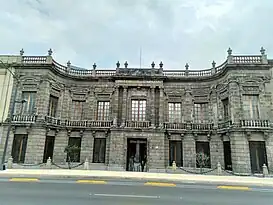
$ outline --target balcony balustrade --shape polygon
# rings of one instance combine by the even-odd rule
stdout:
[[[37,116],[35,115],[13,115],[12,118],[12,122],[17,123],[35,123],[37,119]]]
[[[147,128],[151,126],[151,122],[149,121],[126,121],[125,126],[125,127],[136,128]]]
[[[240,120],[240,126],[244,128],[248,127],[249,128],[268,128],[270,127],[270,123],[269,120]]]
[[[212,130],[213,128],[213,123],[173,123],[168,122],[164,123],[165,130],[166,129],[176,129],[193,130]]]

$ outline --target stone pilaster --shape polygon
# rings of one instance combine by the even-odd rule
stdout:
[[[124,166],[126,162],[126,154],[127,146],[126,148],[127,142],[125,145],[125,140],[127,140],[125,137],[124,133],[119,130],[115,131],[112,130],[111,132],[109,152],[110,152],[109,157],[109,169],[113,170],[118,169],[120,170],[121,169],[125,170],[126,166],[125,168]]]
[[[123,100],[122,115],[122,123],[124,126],[127,119],[127,103],[130,103],[128,102],[127,101],[127,97],[128,87],[124,87],[123,94]]]
[[[62,130],[58,132],[55,138],[54,152],[53,156],[53,160],[55,163],[59,163],[67,161],[66,160],[67,154],[64,152],[65,148],[68,144],[68,135],[66,130]]]
[[[150,114],[151,118],[150,117],[151,121],[151,126],[154,127],[155,127],[155,87],[151,87],[150,90],[150,97],[151,95],[150,102],[151,102],[150,104],[151,108],[150,106],[151,110],[151,116]]]
[[[232,164],[233,170],[234,172],[243,173],[250,173],[251,171],[250,160],[249,145],[248,140],[245,133],[243,132],[231,132],[230,134],[231,150]]]
[[[117,86],[116,85],[113,96],[112,97],[112,110],[113,122],[114,126],[117,126],[118,118],[118,109],[119,93],[119,87]]]
[[[70,109],[71,99],[70,94],[68,88],[65,88],[63,95],[62,102],[62,107],[61,118],[65,119],[69,119],[70,113],[71,107]]]
[[[163,133],[153,133],[151,134],[150,134],[148,139],[149,143],[149,147],[148,164],[149,171],[160,171],[164,170],[165,172],[165,158],[164,154],[165,146],[165,134]]]
[[[232,122],[236,125],[238,125],[240,122],[241,117],[242,119],[241,99],[240,95],[240,91],[238,83],[234,81],[233,81],[229,83],[229,95],[231,118]]]
[[[48,112],[49,103],[50,93],[50,82],[46,79],[42,81],[37,92],[36,97],[36,111],[38,115],[38,120],[44,120],[44,116],[46,116]]]
[[[45,144],[46,136],[46,129],[44,128],[30,128],[28,134],[27,146],[25,158],[25,163],[27,163],[31,164],[36,162],[39,163],[43,161],[43,157]]]
[[[160,101],[159,105],[160,103],[159,108],[159,127],[163,127],[164,123],[164,113],[165,115],[164,109],[164,105],[165,101],[164,96],[164,92],[163,87],[160,87],[160,95],[159,93],[160,97],[159,100]]]
[[[186,134],[184,137],[182,147],[183,145],[183,166],[186,167],[196,167],[196,149],[194,136],[191,134]]]
[[[93,147],[94,139],[92,135],[92,132],[90,131],[84,131],[82,136],[81,149],[81,155],[80,153],[81,158],[81,162],[85,160],[87,157],[89,162],[92,162],[93,158]]]
[[[215,168],[216,167],[218,162],[220,162],[223,167],[224,165],[224,153],[223,142],[220,137],[216,134],[211,136],[210,145],[210,150],[211,164],[211,168]]]

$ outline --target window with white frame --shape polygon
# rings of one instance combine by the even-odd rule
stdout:
[[[176,123],[181,122],[181,103],[168,103],[168,108],[169,114],[168,116],[169,122]]]
[[[259,96],[257,95],[243,95],[243,105],[244,117],[247,119],[259,119],[259,114],[260,116],[259,109]]]
[[[146,100],[132,100],[132,121],[145,121],[146,117]]]

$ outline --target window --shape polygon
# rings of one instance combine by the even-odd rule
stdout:
[[[58,98],[54,96],[50,95],[49,103],[48,112],[48,116],[55,117],[56,115],[57,108],[58,104]]]
[[[67,154],[67,160],[65,161],[70,162],[68,161],[73,162],[80,162],[81,143],[81,138],[79,137],[69,137],[68,145],[65,150],[65,151]],[[70,157],[70,161],[69,159]]]
[[[209,118],[208,115],[208,103],[195,103],[194,106],[194,118],[195,122],[202,123],[207,122]]]
[[[146,111],[146,100],[132,100],[132,121],[145,121]]]
[[[94,142],[93,157],[93,163],[105,163],[105,159],[106,145],[106,138],[94,138]]]
[[[243,95],[243,105],[244,117],[247,119],[259,119],[259,100],[258,95]]]
[[[79,101],[73,100],[72,103],[72,119],[75,120],[82,120],[83,118],[83,106],[85,102],[86,101]]]
[[[183,161],[182,148],[182,141],[178,141],[173,140],[169,141],[169,166],[172,166],[173,161],[175,161],[177,166],[180,167],[184,166],[183,165]]]
[[[169,122],[181,122],[181,103],[170,103],[168,104],[169,108]]]
[[[27,141],[28,137],[27,135],[19,134],[15,134],[14,136],[12,148],[12,152],[13,162],[16,163],[24,163],[25,159],[25,157],[27,146]]]
[[[211,168],[210,151],[210,146],[209,142],[206,142],[196,141],[196,167],[198,168],[202,167],[203,168]]]
[[[26,114],[34,114],[35,112],[35,106],[36,96],[36,92],[27,92],[23,91],[22,94],[22,99],[26,100],[25,104],[24,102],[23,105],[23,113]]]
[[[97,113],[97,120],[105,121],[109,120],[109,114],[110,106],[110,102],[108,101],[100,101],[98,102]]]
[[[227,97],[226,99],[222,100],[223,108],[223,116],[224,120],[227,120],[229,117],[229,102]]]

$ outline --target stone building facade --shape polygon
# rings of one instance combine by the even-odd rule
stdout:
[[[227,60],[217,67],[214,61],[210,69],[200,70],[190,70],[187,63],[184,70],[174,70],[164,69],[162,61],[158,67],[152,63],[150,68],[130,68],[126,61],[123,66],[118,62],[115,69],[98,69],[94,63],[93,70],[74,68],[69,61],[66,66],[57,63],[52,57],[51,49],[47,56],[24,56],[22,51],[14,67],[19,80],[17,96],[12,95],[11,101],[25,99],[27,103],[21,104],[17,103],[14,115],[9,114],[12,124],[12,130],[9,140],[7,157],[12,156],[15,163],[24,163],[45,162],[49,157],[56,163],[67,161],[67,155],[64,151],[66,146],[76,146],[80,148],[72,160],[78,163],[87,160],[91,163],[91,169],[126,170],[131,170],[131,161],[140,162],[146,161],[144,171],[165,170],[175,161],[178,166],[189,167],[201,167],[197,159],[201,155],[206,161],[202,166],[214,168],[218,161],[227,169],[243,173],[251,173],[261,172],[262,164],[267,164],[269,169],[273,169],[272,99],[273,84],[272,77],[272,69],[273,61],[268,59],[262,47],[260,55],[245,56],[241,55],[233,55],[231,49],[228,50]]]

